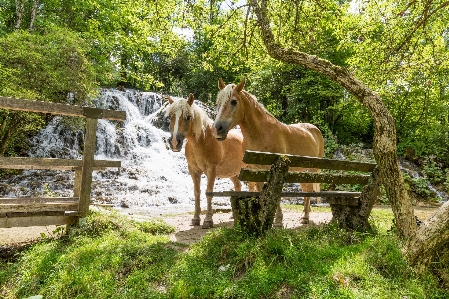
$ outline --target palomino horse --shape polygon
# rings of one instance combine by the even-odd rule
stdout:
[[[185,146],[185,154],[188,165],[188,169],[194,184],[195,210],[194,216],[192,220],[192,225],[200,225],[200,214],[201,210],[200,203],[200,187],[201,175],[204,173],[207,177],[207,192],[212,192],[214,186],[215,178],[230,178],[234,185],[235,191],[241,191],[241,183],[238,178],[239,173],[241,168],[247,166],[242,162],[243,156],[242,145],[243,137],[240,130],[234,129],[229,131],[228,137],[224,143],[216,140],[214,133],[213,122],[203,110],[194,103],[194,97],[191,93],[188,99],[180,99],[175,101],[169,97],[169,106],[165,114],[170,118],[170,127],[171,135],[169,142],[172,151],[177,152],[181,150],[184,139],[188,139]],[[207,197],[207,213],[202,228],[208,228],[213,227],[213,222],[212,197]]]
[[[239,125],[244,138],[242,151],[248,150],[318,157],[324,157],[324,140],[320,131],[316,126],[308,123],[302,123],[287,125],[280,122],[273,116],[257,101],[256,97],[250,94],[244,90],[245,82],[244,78],[238,85],[232,84],[226,85],[220,77],[218,83],[219,91],[216,102],[218,111],[214,124],[218,140],[226,140],[230,128]],[[304,216],[301,223],[308,223],[309,219],[310,205],[310,197],[304,197]],[[305,183],[300,183],[302,190],[307,192],[314,191],[319,191],[319,184]],[[276,213],[274,226],[282,226],[282,213],[279,202]],[[302,171],[307,170],[302,168],[291,168],[292,171]],[[260,191],[263,185],[258,183],[256,189]],[[320,171],[317,169],[306,169],[309,171],[315,172]],[[256,166],[250,165],[250,167],[258,167]]]

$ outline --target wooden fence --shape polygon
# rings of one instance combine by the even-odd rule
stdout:
[[[0,198],[0,228],[11,227],[39,226],[72,224],[86,216],[89,210],[92,176],[93,170],[100,170],[110,167],[116,168],[121,167],[121,161],[105,160],[94,160],[98,119],[125,121],[127,112],[87,107],[10,98],[0,96],[0,108],[11,110],[46,113],[60,115],[82,117],[86,117],[86,126],[83,157],[81,160],[71,159],[36,158],[10,157],[0,157],[0,168],[11,169],[37,169],[70,170],[75,172],[73,197],[46,197],[32,198],[28,197],[18,198]]]

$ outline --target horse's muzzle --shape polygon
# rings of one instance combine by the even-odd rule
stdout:
[[[172,151],[175,152],[180,152],[182,148],[184,138],[186,138],[181,134],[177,134],[175,139],[172,135],[168,140],[168,142]]]
[[[214,126],[216,131],[215,134],[215,138],[220,141],[222,141],[226,139],[229,130],[229,126],[226,122],[222,121],[217,121]]]

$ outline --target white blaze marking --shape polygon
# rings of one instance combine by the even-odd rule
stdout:
[[[172,144],[173,148],[176,148],[177,143],[177,139],[176,136],[178,132],[179,126],[179,118],[181,117],[182,111],[179,109],[177,109],[173,112],[175,112],[175,122],[172,134]]]

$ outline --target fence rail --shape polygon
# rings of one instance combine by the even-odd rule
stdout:
[[[120,111],[96,108],[65,104],[40,101],[33,101],[0,96],[0,108],[11,110],[17,110],[31,112],[45,113],[69,116],[74,116],[99,119],[116,120],[122,121],[126,119],[126,111]]]
[[[120,111],[55,103],[10,98],[0,96],[0,108],[5,109],[32,112],[45,113],[86,118],[86,130],[84,144],[83,159],[75,159],[34,158],[22,157],[0,157],[0,168],[7,169],[33,169],[70,170],[75,171],[74,190],[73,197],[54,197],[47,198],[43,197],[33,198],[0,198],[0,227],[20,227],[31,226],[64,225],[72,224],[85,217],[89,209],[92,178],[92,171],[97,170],[102,170],[106,168],[121,168],[121,161],[113,160],[94,160],[98,119],[103,119],[123,121],[126,119],[126,111]]]

